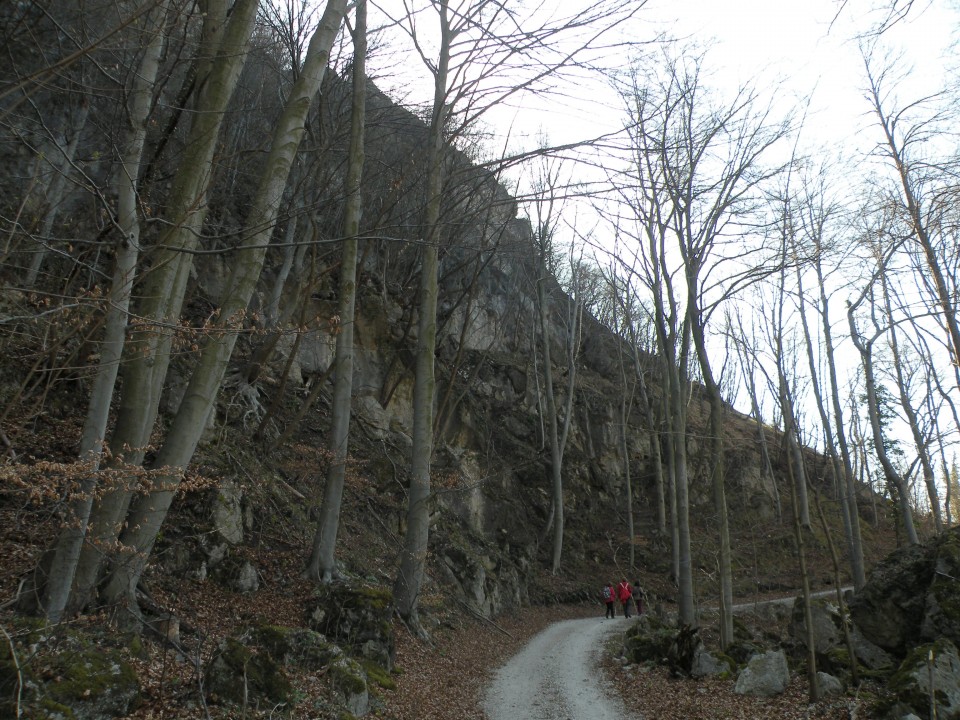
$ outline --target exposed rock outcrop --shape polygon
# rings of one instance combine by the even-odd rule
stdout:
[[[388,591],[373,587],[342,584],[331,584],[318,589],[314,602],[307,609],[307,616],[310,627],[341,644],[351,648],[353,652],[378,664],[388,671],[393,669],[395,658],[395,642],[391,625],[392,597]]]
[[[863,589],[854,596],[850,603],[851,616],[865,638],[889,653],[902,658],[919,641],[934,641],[945,637],[955,644],[960,644],[960,527],[956,527],[935,538],[927,544],[902,548],[893,553],[875,567]]]

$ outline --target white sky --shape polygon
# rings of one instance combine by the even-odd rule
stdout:
[[[720,93],[752,81],[762,90],[776,92],[787,104],[804,97],[813,97],[804,132],[818,143],[825,141],[853,144],[869,122],[863,94],[863,65],[856,37],[869,29],[882,15],[876,8],[894,0],[847,0],[838,16],[842,0],[648,0],[629,24],[622,27],[620,40],[650,41],[660,33],[707,48],[707,69]],[[500,133],[509,132],[527,147],[539,132],[544,132],[552,143],[568,142],[621,126],[618,103],[601,77],[564,90],[580,97],[543,104],[526,100],[521,107],[497,107],[485,117]],[[949,49],[960,27],[960,0],[915,0],[908,18],[883,35],[883,45],[903,51],[904,62],[915,69],[910,83],[920,92],[941,85],[948,65],[959,67],[960,51]],[[391,65],[387,73],[394,76],[395,90],[414,93],[407,100],[429,101],[433,91],[418,59],[408,56],[406,60]],[[434,29],[435,20],[427,12],[418,30],[429,36]],[[399,15],[401,0],[375,0]],[[578,4],[582,0],[559,0],[559,13]],[[629,62],[625,53],[610,58],[609,65]]]
[[[757,81],[761,86],[778,84],[780,92],[788,96],[804,97],[812,94],[811,113],[808,117],[807,134],[836,141],[852,139],[864,127],[863,66],[856,36],[868,29],[878,16],[869,9],[883,0],[849,0],[837,18],[838,0],[653,0],[646,7],[678,37],[691,37],[702,43],[716,40],[708,56],[726,83]],[[903,50],[905,61],[914,67],[917,89],[925,89],[942,82],[951,35],[958,22],[958,14],[945,1],[916,0],[911,15],[884,35],[883,44]]]

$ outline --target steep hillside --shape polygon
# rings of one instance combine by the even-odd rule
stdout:
[[[580,334],[569,432],[563,464],[566,529],[561,573],[548,574],[549,458],[544,439],[542,359],[537,343],[535,285],[538,274],[530,226],[494,175],[452,152],[445,215],[450,243],[443,248],[438,349],[437,436],[428,577],[421,604],[428,629],[448,621],[450,611],[492,618],[512,607],[592,599],[603,580],[637,575],[659,603],[673,602],[669,537],[658,530],[653,444],[659,442],[636,406],[627,423],[626,456],[621,449],[620,404],[624,391],[618,359],[628,350],[603,325],[586,315]],[[300,293],[284,291],[280,329],[258,325],[255,312],[238,347],[214,416],[152,557],[141,588],[144,607],[155,617],[174,618],[201,666],[222,637],[253,622],[300,626],[313,589],[299,577],[314,529],[327,460],[330,370],[337,327],[336,250],[329,250],[301,268]],[[415,117],[370,89],[377,130],[370,138],[368,169],[379,171],[367,215],[377,218],[365,243],[359,289],[351,457],[338,554],[343,576],[363,585],[387,590],[393,581],[405,520],[412,417],[412,358],[416,337],[416,256],[417,139],[424,129]],[[96,355],[98,305],[63,301],[50,321],[53,294],[27,293],[8,283],[0,296],[2,322],[0,388],[7,468],[0,478],[0,534],[5,561],[0,573],[0,600],[9,614],[26,578],[60,527],[66,500],[86,469],[74,463]],[[735,592],[739,597],[798,586],[788,487],[777,433],[767,428],[775,449],[772,479],[762,474],[755,422],[729,409],[726,424],[726,473],[733,534]],[[702,449],[707,408],[696,387],[690,404],[695,581],[701,605],[714,605],[717,557],[713,504]],[[198,256],[186,321],[200,328],[218,302],[232,257],[226,253]],[[863,491],[860,502],[868,562],[886,553],[894,538],[886,506]],[[554,371],[562,406],[570,369],[563,360],[570,298],[550,279]],[[185,341],[168,377],[154,437],[162,438],[197,357]],[[821,459],[808,452],[810,475],[822,498],[833,542],[842,548],[840,519]],[[817,584],[833,583],[827,538],[817,523],[807,541]],[[340,199],[327,196],[314,209],[314,225],[293,229],[332,237]],[[261,281],[259,296],[265,305],[284,266],[279,252]],[[637,525],[632,539],[626,529],[626,471],[629,466]],[[641,364],[651,396],[660,393],[655,362],[646,356]],[[243,199],[232,197],[216,219],[227,226]],[[103,616],[82,619],[96,626],[111,619],[109,607]],[[330,123],[338,117],[335,91],[329,100]],[[627,565],[630,541],[636,545],[636,567]],[[179,667],[180,682],[190,684],[190,668]],[[401,197],[393,191],[408,181],[413,189]],[[24,621],[7,614],[3,622],[19,628]],[[300,408],[317,397],[302,418]]]

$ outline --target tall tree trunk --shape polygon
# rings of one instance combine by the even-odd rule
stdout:
[[[337,337],[332,414],[329,448],[332,458],[329,464],[317,528],[306,573],[312,580],[328,582],[336,575],[335,551],[349,446],[354,352],[353,344],[356,297],[357,239],[362,211],[361,181],[364,158],[364,137],[366,82],[365,64],[366,50],[366,0],[358,0],[353,34],[354,50],[350,148],[347,175],[345,183],[346,199],[340,285],[340,331]]]
[[[861,589],[866,582],[857,488],[857,482],[854,472],[846,432],[837,376],[837,368],[829,312],[829,306],[825,288],[821,258],[821,253],[816,253],[814,265],[820,290],[820,313],[822,324],[822,332],[830,396],[833,408],[833,420],[836,440],[843,466],[844,490],[847,497],[850,516],[852,547],[851,565],[855,590]]]
[[[815,637],[811,605],[811,594],[809,576],[806,563],[806,555],[804,539],[804,528],[800,512],[800,504],[797,489],[800,478],[795,475],[796,468],[792,462],[788,462],[787,466],[791,493],[791,502],[793,513],[793,524],[798,560],[801,583],[805,636],[805,642],[807,650],[807,674],[809,686],[809,696],[810,702],[817,702],[820,696],[819,683],[817,674]],[[789,439],[790,435],[784,435]]]
[[[102,594],[106,602],[116,602],[124,598],[135,607],[135,589],[178,486],[211,414],[247,308],[258,280],[287,182],[304,132],[307,114],[324,76],[330,52],[346,12],[346,0],[329,0],[319,24],[310,42],[302,69],[291,89],[290,96],[276,125],[263,175],[249,215],[244,224],[250,231],[238,249],[238,260],[226,285],[228,289],[221,305],[218,326],[204,340],[198,364],[192,375],[167,437],[157,456],[155,466],[162,471],[154,490],[138,499],[131,509],[121,542],[137,551],[129,562],[116,563]]]
[[[705,342],[704,325],[697,295],[699,285],[696,271],[689,271],[687,315],[702,376],[709,400],[710,410],[710,464],[712,468],[712,485],[719,537],[720,617],[720,646],[723,651],[733,642],[733,614],[732,569],[728,512],[725,494],[724,471],[724,446],[723,433],[724,407],[720,389],[714,379]]]
[[[854,517],[857,513],[856,498],[849,493],[850,479],[845,472],[834,437],[832,421],[825,406],[821,383],[819,377],[817,359],[814,352],[812,336],[806,314],[806,303],[799,263],[796,268],[797,299],[814,398],[820,419],[825,442],[825,448],[830,459],[839,494],[841,513],[849,554],[854,585],[859,589],[865,582],[865,572],[859,534],[859,524]]]
[[[935,530],[938,535],[943,529],[943,519],[933,465],[928,448],[928,443],[920,427],[920,421],[909,395],[897,333],[889,285],[884,274],[880,278],[888,324],[888,344],[891,352],[897,383],[899,402],[906,418],[920,463],[934,520]]]
[[[630,318],[625,316],[623,326],[618,322],[617,311],[619,304],[617,296],[619,292],[615,282],[613,289],[613,325],[616,330],[617,354],[621,384],[620,423],[620,436],[622,460],[624,465],[624,477],[626,493],[626,507],[629,544],[629,568],[634,570],[636,566],[635,549],[635,535],[631,473],[631,467],[627,428],[631,402],[628,401],[626,365],[624,359],[623,343],[622,338],[624,334],[621,329],[630,326]],[[628,395],[632,398],[632,392]],[[634,348],[634,358],[636,353]]]
[[[157,8],[156,17],[147,21],[153,23],[138,70],[132,77],[126,117],[129,123],[120,169],[115,182],[118,200],[117,225],[122,235],[117,245],[112,283],[107,295],[104,336],[99,348],[100,357],[90,396],[90,401],[81,438],[80,458],[90,462],[90,474],[82,483],[77,497],[71,502],[67,521],[53,551],[43,602],[45,618],[52,623],[59,622],[67,605],[93,504],[96,485],[95,473],[99,468],[109,413],[124,343],[131,295],[139,253],[140,226],[137,210],[137,187],[146,134],[146,121],[150,110],[152,93],[166,36],[165,27],[168,2],[164,0]]]
[[[807,480],[800,441],[799,429],[796,418],[792,394],[781,359],[778,358],[779,400],[783,421],[783,432],[785,441],[787,445],[787,461],[796,485],[793,492],[798,506],[796,510],[801,526],[806,529],[811,529],[808,496],[806,489]]]
[[[210,59],[200,61],[200,83],[184,157],[171,186],[167,230],[160,236],[137,315],[144,319],[132,328],[124,348],[123,383],[116,424],[109,446],[119,468],[129,467],[126,478],[105,489],[92,510],[89,534],[91,541],[85,545],[78,564],[71,604],[78,608],[90,601],[107,554],[114,547],[131,499],[137,475],[157,414],[161,389],[169,366],[173,329],[178,323],[192,262],[190,251],[195,250],[207,208],[206,197],[222,119],[245,61],[245,49],[253,28],[259,0],[237,0],[228,16],[226,0],[211,0],[207,5],[199,57]]]
[[[552,521],[553,535],[551,562],[551,570],[554,574],[559,571],[562,553],[564,522],[562,463],[556,401],[554,389],[548,299],[546,288],[548,276],[545,253],[542,251],[539,265],[541,274],[537,281],[537,292],[544,381],[544,393],[546,404],[547,426],[547,437],[550,454],[551,490],[552,505],[551,514],[547,527],[551,527]]]
[[[444,127],[447,115],[446,94],[452,38],[447,0],[436,0],[440,24],[440,43],[439,58],[434,71],[434,100],[429,135],[427,192],[424,219],[424,238],[419,296],[419,311],[413,404],[413,429],[410,486],[407,515],[407,527],[398,572],[394,584],[394,602],[400,616],[422,634],[418,614],[418,603],[425,570],[429,539],[429,501],[431,494],[431,468],[433,449],[433,417],[436,386],[435,363],[437,325],[438,266],[440,235],[439,223],[443,185]]]

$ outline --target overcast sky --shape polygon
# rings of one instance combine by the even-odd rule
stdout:
[[[841,12],[839,0],[650,0],[644,12],[672,35],[711,44],[709,58],[719,80],[732,86],[753,80],[778,86],[787,97],[812,97],[811,113],[807,122],[808,134],[836,141],[854,138],[865,125],[863,65],[857,39],[880,18],[869,10],[884,0],[848,0]],[[916,87],[924,91],[942,83],[944,71],[950,60],[949,47],[960,16],[953,1],[915,0],[911,14],[882,37],[884,45],[903,51],[905,62],[914,66]]]
[[[867,141],[862,132],[871,123],[863,97],[864,69],[858,39],[881,17],[873,8],[885,0],[848,0],[840,13],[838,0],[649,0],[623,35],[635,40],[648,40],[660,33],[707,49],[707,67],[719,92],[732,91],[740,85],[752,82],[764,92],[777,92],[785,104],[811,97],[804,135],[813,143],[834,143],[850,151]],[[951,48],[960,22],[957,0],[914,0],[914,7],[907,19],[895,25],[882,39],[883,47],[902,52],[905,65],[915,69],[911,82],[918,94],[941,87],[949,65],[957,66],[958,52]],[[615,99],[609,95],[607,112],[592,104],[603,97],[602,79],[583,88],[584,104],[542,108],[504,109],[490,114],[497,126],[528,135],[542,129],[553,143],[567,142],[599,128],[613,128],[618,122]]]

